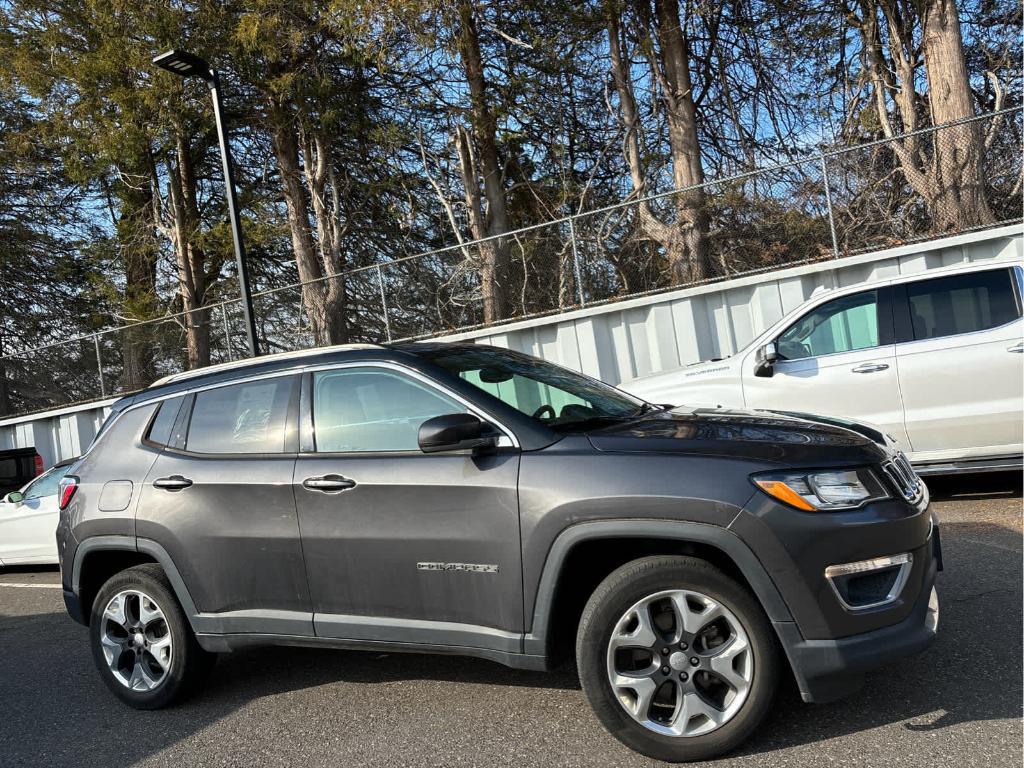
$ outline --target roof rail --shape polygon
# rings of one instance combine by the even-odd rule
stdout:
[[[251,358],[246,358],[167,375],[154,382],[150,387],[155,387],[170,383],[202,376],[221,371],[242,368],[268,361],[287,359],[297,359],[336,351],[382,349],[382,345],[358,343],[327,346],[277,353]]]

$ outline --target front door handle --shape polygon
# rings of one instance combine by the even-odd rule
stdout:
[[[1023,341],[1007,348],[1007,352],[1024,353],[1024,341]]]
[[[155,488],[160,488],[171,491],[178,491],[189,487],[193,484],[191,480],[180,475],[171,475],[173,476],[155,479],[152,484]]]
[[[323,476],[306,478],[302,484],[304,488],[328,493],[344,491],[356,487],[355,481],[336,474],[329,474]]]
[[[880,363],[866,363],[853,368],[851,372],[862,373],[869,373],[887,370],[890,366],[888,364]]]

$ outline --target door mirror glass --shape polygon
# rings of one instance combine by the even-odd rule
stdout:
[[[22,493],[18,491],[14,491],[7,494],[3,499],[4,502],[14,505],[19,505],[23,501],[24,497]]]
[[[778,359],[778,354],[775,342],[768,342],[759,349],[756,355],[755,375],[762,377],[771,377],[773,374],[773,369],[774,365]]]
[[[456,413],[434,417],[425,421],[419,428],[418,441],[420,449],[426,453],[475,449],[485,447],[493,447],[496,443],[496,438],[491,427],[474,415],[465,413]]]

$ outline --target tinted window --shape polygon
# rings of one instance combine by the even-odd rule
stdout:
[[[70,465],[54,468],[43,474],[29,485],[24,492],[26,499],[33,499],[56,495],[59,483],[70,467]]]
[[[147,440],[160,445],[167,445],[170,441],[171,432],[178,414],[181,403],[184,399],[183,395],[162,402],[147,434]]]
[[[411,378],[390,370],[369,368],[349,368],[340,370],[315,372],[313,379],[313,414],[316,450],[322,452],[417,451],[418,447],[418,431],[423,422],[435,416],[465,412],[464,406],[434,389]]]
[[[20,467],[19,459],[15,458],[9,458],[5,459],[0,459],[0,482],[15,480],[22,474]]]
[[[879,346],[878,299],[877,291],[866,292],[840,297],[817,307],[802,317],[779,336],[777,343],[778,354],[786,359],[800,359]]]
[[[993,328],[1008,323],[1019,317],[1010,270],[1004,269],[932,279],[906,285],[914,337],[918,340],[948,336]]]
[[[285,424],[293,377],[278,377],[269,379],[221,387],[196,393],[186,444],[186,450],[201,453],[275,453],[284,451]]]

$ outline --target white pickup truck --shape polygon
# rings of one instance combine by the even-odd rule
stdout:
[[[818,293],[731,357],[697,364],[627,382],[620,387],[654,403],[784,410],[842,417],[871,422],[895,438],[921,474],[1020,468],[1024,443],[1024,349],[1022,319],[1023,272],[1018,264],[965,265]]]

